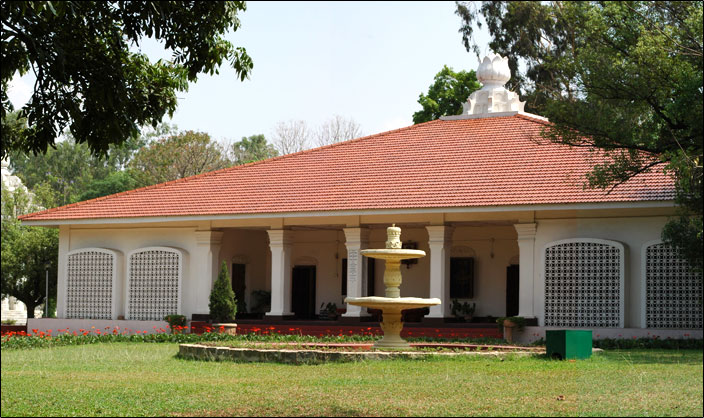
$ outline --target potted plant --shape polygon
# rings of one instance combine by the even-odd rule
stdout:
[[[459,302],[456,298],[452,300],[451,309],[453,315],[459,318],[463,318],[467,322],[471,322],[476,309],[476,303],[463,302]]]
[[[223,262],[218,278],[215,283],[210,295],[209,310],[210,308],[210,317],[213,322],[213,326],[228,334],[235,334],[237,324],[232,322],[236,316],[237,310],[237,303],[230,281],[226,263]]]
[[[182,332],[186,325],[186,317],[183,315],[171,314],[173,315],[167,315],[163,318],[169,325],[172,334],[178,334]]]
[[[326,304],[322,302],[319,314],[319,319],[325,319],[336,320],[338,315],[337,310],[337,304],[330,302]]]
[[[512,343],[513,341],[513,335],[514,331],[518,331],[522,330],[525,326],[525,318],[518,316],[513,316],[511,317],[502,317],[498,318],[496,322],[499,326],[499,330],[502,331],[507,342]]]

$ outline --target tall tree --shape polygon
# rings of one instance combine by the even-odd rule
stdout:
[[[29,195],[22,187],[10,192],[2,186],[2,220],[0,229],[1,253],[1,278],[0,283],[2,295],[7,295],[15,297],[26,305],[28,317],[33,319],[35,308],[45,302],[46,292],[46,272],[49,271],[49,300],[56,298],[58,251],[58,229],[22,226],[17,219],[18,215],[28,213],[37,209],[32,203]]]
[[[20,152],[12,152],[10,161],[16,175],[21,178],[25,185],[31,190],[38,188],[46,190],[47,194],[39,194],[43,197],[40,205],[47,207],[59,206],[76,202],[85,189],[93,180],[93,170],[90,150],[86,144],[78,144],[70,137],[56,144],[55,148],[49,149],[47,153],[34,155]]]
[[[224,148],[206,133],[190,131],[186,131],[153,142],[136,153],[129,164],[129,169],[133,170],[133,176],[136,181],[137,186],[141,187],[169,181],[223,168],[230,166],[231,162],[227,158]]]
[[[310,139],[310,131],[306,122],[302,120],[290,120],[286,122],[279,122],[275,128],[272,142],[277,151],[282,155],[298,152],[306,149],[309,147]]]
[[[138,135],[141,126],[158,124],[166,113],[172,115],[177,105],[176,93],[187,89],[189,82],[195,82],[200,73],[216,74],[223,61],[227,61],[235,70],[241,81],[248,77],[253,65],[244,48],[235,46],[223,38],[224,33],[240,28],[238,13],[246,9],[245,3],[238,1],[127,1],[112,2],[94,1],[3,1],[0,7],[0,19],[2,23],[2,117],[13,109],[7,94],[8,84],[16,73],[23,74],[31,70],[36,78],[32,98],[22,109],[22,116],[27,117],[29,128],[20,135],[1,135],[0,149],[2,158],[11,150],[30,152],[44,152],[67,127],[79,143],[87,143],[92,153],[105,153],[111,144],[118,144]],[[130,51],[130,44],[139,45],[143,37],[150,37],[162,42],[166,49],[173,51],[173,60],[152,62],[143,54]]]
[[[317,146],[324,146],[356,138],[362,136],[362,130],[360,124],[351,118],[346,118],[340,115],[335,115],[323,123],[316,132]]]
[[[442,70],[435,75],[434,82],[429,88],[427,94],[421,93],[418,102],[422,106],[422,110],[414,113],[413,120],[415,124],[435,120],[442,116],[457,115],[461,113],[462,109],[462,104],[466,102],[471,93],[481,87],[477,80],[475,70],[456,72],[451,68],[444,65]]]
[[[484,21],[491,36],[489,47],[491,51],[508,58],[512,76],[507,85],[508,89],[518,92],[522,100],[526,101],[525,111],[543,115],[548,97],[566,95],[571,98],[574,93],[572,84],[576,76],[571,68],[559,64],[568,61],[582,41],[578,33],[581,13],[588,6],[579,2],[569,2],[565,1],[543,2],[482,1],[482,2],[457,2],[456,14],[460,16],[462,20],[460,31],[464,45],[468,51],[473,51],[479,57],[481,50],[475,37],[475,27],[481,29]]]
[[[649,170],[662,170],[674,176],[680,217],[669,221],[662,236],[679,250],[694,268],[702,269],[703,235],[702,231],[703,93],[704,87],[702,2],[532,2],[528,5],[505,2],[484,2],[479,11],[468,4],[457,4],[464,23],[462,30],[468,43],[473,32],[466,30],[481,15],[487,20],[493,40],[490,46],[500,53],[509,54],[509,60],[524,59],[528,64],[528,77],[534,82],[532,87],[542,95],[542,113],[552,122],[543,134],[551,140],[571,145],[601,148],[608,158],[587,177],[592,187],[611,188]],[[516,21],[525,24],[516,30]]]
[[[272,144],[269,144],[263,134],[262,134],[243,137],[242,140],[233,144],[231,149],[233,164],[238,165],[270,158],[277,156],[278,152]]]
[[[35,202],[42,207],[48,208],[73,203],[78,201],[124,191],[136,187],[136,182],[130,172],[124,171],[136,151],[155,138],[175,132],[175,127],[167,124],[160,124],[154,129],[146,129],[140,136],[131,138],[119,145],[111,145],[106,154],[100,155],[91,154],[87,144],[77,143],[70,134],[65,135],[65,139],[48,149],[46,153],[34,155],[18,151],[12,152],[10,160],[16,174],[35,194]]]

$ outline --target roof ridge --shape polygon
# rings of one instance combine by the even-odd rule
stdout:
[[[18,220],[25,220],[35,216],[45,215],[57,211],[105,200],[146,190],[166,187],[172,184],[185,182],[206,176],[219,174],[226,171],[234,171],[245,167],[249,167],[308,153],[313,152],[370,139],[406,130],[422,125],[426,125],[440,121],[440,118],[436,120],[425,122],[391,130],[335,143],[291,153],[238,165],[236,165],[177,179],[116,193],[82,201],[76,202],[61,206],[18,216]]]

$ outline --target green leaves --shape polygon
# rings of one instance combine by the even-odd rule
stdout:
[[[234,320],[237,312],[237,304],[230,280],[227,268],[227,264],[223,261],[221,270],[211,292],[209,305],[210,313],[210,318],[215,322],[225,322]]]
[[[222,146],[211,138],[209,134],[200,132],[186,131],[154,141],[136,152],[129,165],[137,186],[141,187],[178,179],[218,169],[225,168],[231,165]]]
[[[418,103],[422,106],[422,110],[414,113],[413,120],[415,124],[431,121],[443,116],[460,114],[462,110],[462,104],[467,101],[470,94],[474,91],[479,89],[481,85],[477,82],[475,71],[467,71],[454,72],[452,68],[444,66],[442,70],[435,75],[434,82],[429,88],[427,95],[422,93],[419,97]]]
[[[254,65],[243,47],[236,47],[224,39],[223,35],[240,27],[237,12],[246,10],[244,2],[180,2],[170,1],[136,2],[98,2],[94,1],[38,2],[7,1],[2,3],[0,13],[2,21],[2,117],[13,110],[6,93],[9,82],[15,74],[32,70],[37,79],[32,97],[21,113],[29,125],[23,137],[2,133],[1,152],[3,158],[12,150],[43,154],[68,127],[78,143],[86,143],[92,153],[106,153],[111,144],[119,144],[138,134],[141,126],[158,124],[166,113],[172,115],[177,105],[176,92],[186,90],[189,82],[195,82],[200,73],[214,74],[224,60],[234,68],[240,81],[247,78]],[[145,36],[159,40],[174,53],[173,62],[151,62],[143,55],[129,52],[130,42],[137,44]]]
[[[663,237],[684,254],[694,254],[690,249],[702,248],[702,210],[703,78],[702,2],[557,2],[483,2],[479,10],[474,3],[459,3],[457,13],[463,20],[462,30],[466,47],[474,46],[473,29],[484,17],[492,38],[490,48],[499,54],[507,56],[515,79],[508,83],[520,89],[528,111],[547,116],[551,123],[543,135],[554,142],[602,150],[604,157],[588,177],[589,186],[610,189],[650,169],[662,170],[674,177],[681,218],[668,226]],[[700,250],[697,257],[687,257],[693,266],[702,268],[702,259]],[[519,72],[518,60],[525,64],[525,71]]]

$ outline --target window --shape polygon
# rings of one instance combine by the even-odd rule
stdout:
[[[118,253],[110,250],[95,248],[88,248],[71,251],[67,256],[66,299],[66,318],[77,319],[116,319],[117,262]]]
[[[470,299],[474,297],[474,258],[470,257],[454,257],[450,259],[450,299]]]
[[[572,239],[547,244],[545,251],[545,325],[567,327],[623,327],[623,316],[624,246],[617,242],[595,239]]]
[[[702,329],[702,300],[703,290],[701,274],[693,272],[685,261],[680,258],[676,250],[662,242],[645,246],[644,251],[646,294],[646,327],[655,328]]]
[[[129,255],[128,294],[127,319],[138,320],[162,320],[166,315],[175,314],[180,314],[180,286],[183,261],[183,256],[180,250],[164,247],[152,247],[136,250]]]

